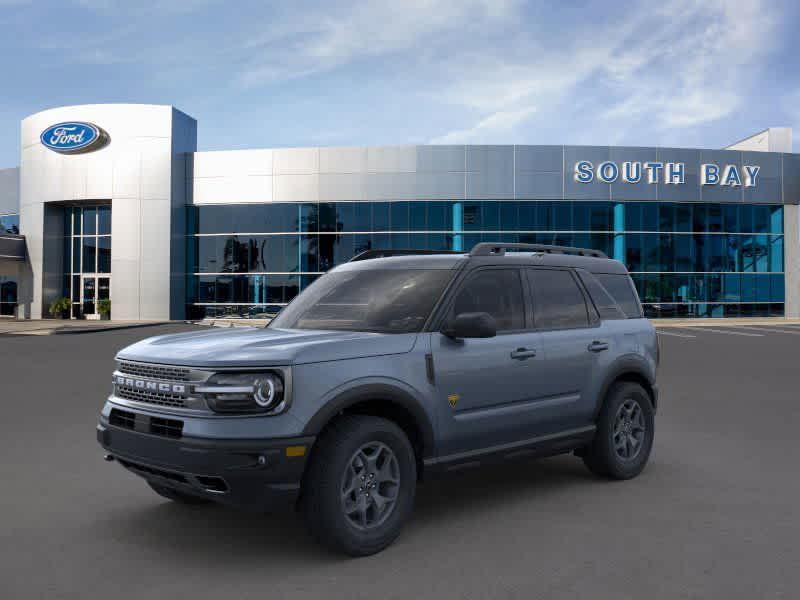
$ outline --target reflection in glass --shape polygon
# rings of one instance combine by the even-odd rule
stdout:
[[[679,315],[778,314],[782,312],[783,291],[783,208],[778,205],[721,204],[686,202],[627,202],[621,215],[625,229],[615,244],[615,204],[606,201],[506,200],[455,200],[377,202],[359,201],[192,207],[186,217],[192,232],[225,234],[191,238],[188,254],[193,274],[188,286],[190,302],[240,304],[242,313],[253,314],[251,303],[271,307],[289,302],[308,280],[344,262],[366,249],[381,248],[453,249],[455,243],[467,250],[480,241],[519,242],[572,245],[599,249],[611,256],[617,246],[650,312],[665,316]],[[228,277],[204,279],[203,273],[230,273]],[[98,270],[102,269],[102,246],[98,250]],[[767,279],[745,279],[743,273]],[[296,277],[292,282],[282,281],[282,277]],[[224,306],[212,310],[234,310]]]

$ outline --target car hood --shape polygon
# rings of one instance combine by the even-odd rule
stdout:
[[[382,334],[378,333],[300,330],[243,327],[223,328],[154,337],[143,340],[121,350],[117,355],[118,359],[155,363],[199,367],[238,367],[299,364],[405,353],[412,350],[417,334]]]

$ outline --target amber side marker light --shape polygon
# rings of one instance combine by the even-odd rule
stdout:
[[[306,446],[288,446],[285,452],[287,457],[301,457],[305,456],[306,452]]]

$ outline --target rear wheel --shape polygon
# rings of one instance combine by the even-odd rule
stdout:
[[[631,382],[618,382],[610,388],[598,419],[595,438],[585,451],[583,457],[584,463],[595,474],[616,479],[629,479],[638,475],[644,468],[651,452],[654,436],[654,413],[649,395],[641,385]]]
[[[148,480],[148,485],[159,495],[175,502],[190,505],[196,505],[205,504],[209,502],[207,499],[197,496],[185,493],[175,489],[152,482]]]
[[[416,486],[416,464],[414,452],[404,432],[391,421],[371,416],[354,415],[339,418],[322,434],[315,448],[303,486],[303,508],[308,526],[313,536],[331,549],[354,556],[364,556],[381,551],[395,540],[412,509]]]

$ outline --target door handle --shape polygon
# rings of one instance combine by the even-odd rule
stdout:
[[[517,360],[524,360],[528,358],[536,356],[536,350],[522,347],[517,349],[510,354],[511,358]]]
[[[608,349],[609,347],[608,342],[601,341],[595,340],[588,345],[588,350],[594,352],[600,352]]]

